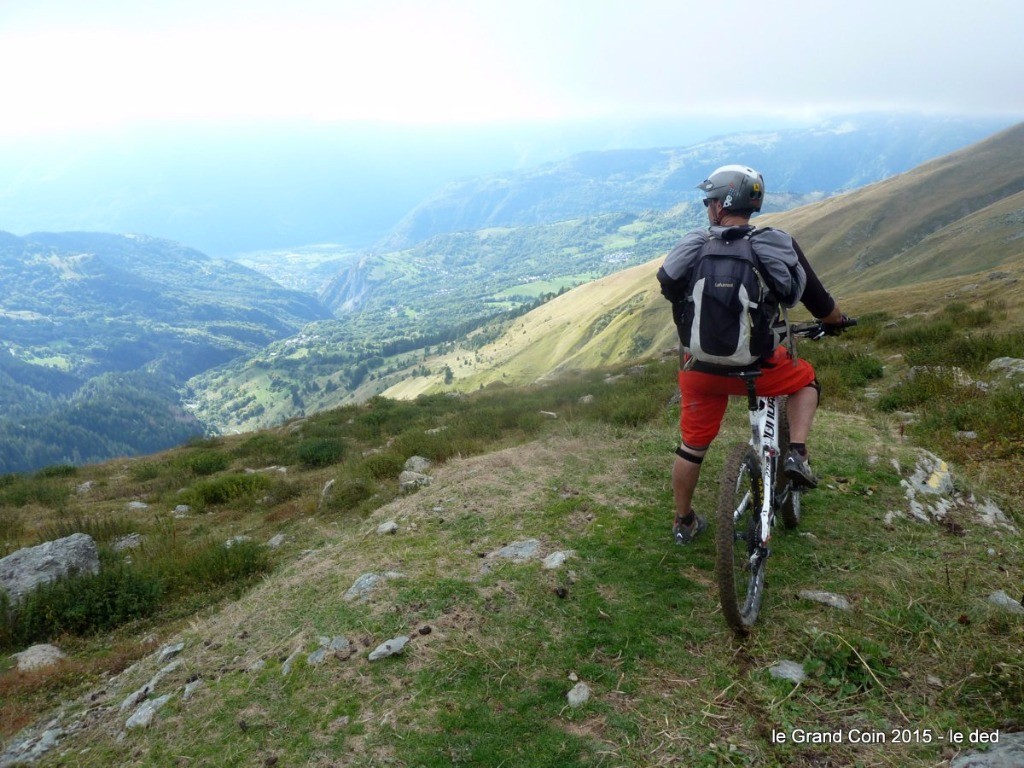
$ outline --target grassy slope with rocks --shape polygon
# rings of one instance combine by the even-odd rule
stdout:
[[[831,386],[811,443],[822,488],[806,496],[802,528],[777,534],[763,619],[746,642],[735,642],[717,611],[711,535],[686,550],[671,545],[668,471],[676,438],[673,360],[667,358],[607,380],[597,372],[525,389],[494,387],[467,397],[432,396],[405,403],[377,400],[250,436],[218,439],[154,457],[23,479],[19,522],[10,522],[11,495],[4,506],[6,538],[30,541],[58,521],[131,520],[105,530],[171,531],[178,541],[221,540],[244,533],[259,542],[283,532],[289,541],[271,556],[274,571],[249,589],[245,579],[213,595],[180,595],[149,618],[83,638],[58,638],[71,658],[53,672],[2,673],[4,738],[64,700],[62,723],[69,732],[41,764],[213,765],[851,765],[932,766],[958,752],[937,735],[1023,728],[1024,672],[1019,657],[1024,621],[985,602],[995,589],[1018,596],[1024,577],[1021,540],[962,513],[944,527],[887,515],[908,506],[902,483],[918,454],[894,417],[865,397],[865,388],[902,385],[880,368],[885,322],[867,322],[864,330],[813,349]],[[182,666],[163,678],[153,695],[175,694],[149,729],[126,734],[119,703],[157,672],[156,648],[183,641]],[[275,492],[218,500],[199,491],[217,481],[277,465]],[[725,446],[747,431],[738,405],[707,462],[696,506],[710,512]],[[795,731],[884,733],[885,744],[776,744],[770,734]],[[529,538],[540,542],[540,557],[559,550],[576,553],[559,569],[496,559],[497,549]],[[413,453],[436,460],[432,485],[406,497],[397,494],[397,471]],[[1018,526],[1024,522],[1019,494],[996,488],[953,464],[958,490],[993,493]],[[306,662],[323,637],[346,636],[356,653],[315,665]],[[798,597],[807,588],[846,594],[855,608],[845,613]],[[785,658],[803,664],[810,677],[799,686],[772,678],[767,669]],[[361,601],[343,597],[360,575],[399,572]],[[372,663],[366,657],[378,644],[402,634],[412,638],[403,654]],[[184,488],[186,497],[210,502],[185,520],[168,519]],[[933,743],[893,744],[892,728],[932,733]],[[565,697],[579,680],[593,691],[589,703],[572,708]],[[188,680],[204,681],[188,702],[179,695]],[[128,500],[149,502],[149,510],[125,511]],[[377,533],[385,520],[398,523],[395,535]]]

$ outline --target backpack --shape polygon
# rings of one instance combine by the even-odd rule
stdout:
[[[762,274],[750,241],[753,231],[748,231],[743,236],[728,240],[713,235],[702,248],[694,266],[686,292],[677,306],[677,327],[682,345],[694,361],[713,367],[744,368],[753,366],[771,354],[779,340],[774,330],[779,313],[779,301],[771,292]]]

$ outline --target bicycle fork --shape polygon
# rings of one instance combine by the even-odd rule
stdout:
[[[751,445],[757,458],[760,478],[752,478],[755,482],[760,481],[760,497],[761,505],[758,530],[751,557],[751,566],[756,567],[760,561],[770,556],[769,543],[775,515],[775,495],[779,448],[778,426],[780,422],[778,410],[780,404],[778,397],[764,397],[756,395],[754,379],[746,379],[748,402],[748,411],[751,429]],[[743,510],[749,501],[740,506]]]

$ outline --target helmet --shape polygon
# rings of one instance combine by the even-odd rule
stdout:
[[[761,174],[750,167],[739,165],[725,165],[716,170],[696,188],[704,192],[707,199],[719,200],[724,208],[732,212],[755,212],[761,209],[764,193],[764,180]]]

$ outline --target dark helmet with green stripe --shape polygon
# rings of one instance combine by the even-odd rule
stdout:
[[[742,213],[761,211],[765,187],[763,177],[760,173],[749,167],[740,165],[725,165],[716,170],[696,188],[704,192],[706,200],[719,200],[725,209],[731,212]]]

